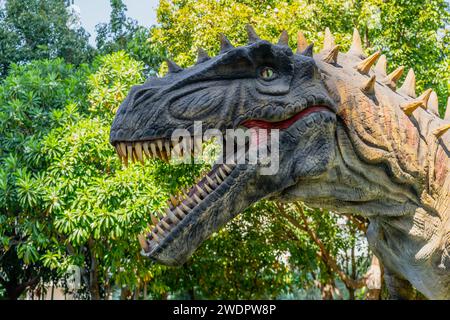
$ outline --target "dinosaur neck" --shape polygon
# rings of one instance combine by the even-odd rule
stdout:
[[[448,149],[444,146],[449,144],[444,141],[445,137],[438,139],[432,133],[436,126],[434,117],[424,110],[418,109],[414,117],[408,118],[398,106],[398,98],[394,91],[393,95],[381,95],[376,98],[377,104],[369,103],[364,95],[356,95],[353,99],[343,100],[338,113],[354,153],[361,162],[358,166],[370,165],[373,169],[382,168],[392,184],[399,186],[408,191],[410,200],[429,211],[434,210],[442,215],[449,209],[445,207],[444,200],[449,198],[450,182]],[[338,142],[342,144],[343,135],[338,133]],[[348,155],[343,151],[343,158]],[[374,178],[378,179],[379,174]]]
[[[367,81],[368,76],[357,73],[354,67],[357,63],[354,57],[343,55],[341,60],[342,68],[337,68],[318,59],[318,65],[322,72],[325,85],[330,94],[338,105],[338,116],[351,146],[348,153],[356,155],[362,164],[355,166],[363,166],[370,165],[374,170],[381,168],[389,178],[391,183],[400,186],[410,194],[409,198],[419,206],[424,207],[428,211],[437,211],[443,216],[450,209],[445,207],[445,200],[450,196],[449,152],[450,138],[447,134],[437,138],[433,133],[441,124],[442,120],[426,110],[419,108],[411,115],[407,115],[400,107],[414,99],[401,94],[390,88],[381,81],[375,83],[374,94],[368,94],[362,91],[360,86]]]

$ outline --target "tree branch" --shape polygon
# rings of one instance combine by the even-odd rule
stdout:
[[[299,203],[294,202],[294,206],[295,206],[302,220],[303,224],[298,221],[293,217],[287,213],[282,205],[277,203],[277,206],[281,215],[286,219],[293,225],[299,229],[306,232],[309,236],[316,244],[319,248],[320,251],[317,254],[329,269],[336,273],[343,282],[348,287],[357,289],[363,287],[365,283],[364,279],[359,280],[357,281],[351,278],[340,269],[336,261],[328,251],[325,246],[315,233],[309,226],[309,224],[305,215],[303,209]]]

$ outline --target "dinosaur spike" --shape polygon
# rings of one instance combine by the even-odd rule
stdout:
[[[355,28],[354,27],[352,43],[350,48],[349,53],[355,55],[362,57],[364,57],[364,50],[363,52],[362,45],[360,35],[357,29]]]
[[[176,73],[182,71],[183,69],[174,62],[168,59],[167,58],[166,62],[168,66],[168,69],[169,73]]]
[[[256,33],[253,27],[249,24],[247,24],[246,27],[245,26],[248,35],[248,39],[249,43],[253,43],[261,39],[259,37]]]
[[[300,54],[305,51],[308,46],[307,40],[304,35],[301,31],[299,31],[297,37],[297,54]]]
[[[435,91],[432,91],[429,98],[427,105],[427,109],[431,112],[439,117],[439,110],[438,112],[439,106],[438,97]]]
[[[364,74],[368,74],[372,66],[380,56],[382,52],[378,51],[373,54],[358,64],[357,69],[360,73]]]
[[[197,64],[202,63],[210,59],[210,58],[208,54],[203,48],[199,47],[198,49],[197,56]]]
[[[310,43],[312,44],[308,45],[306,49],[302,52],[301,51],[301,55],[312,57],[313,57],[313,53],[314,43]]]
[[[338,55],[339,51],[339,45],[337,45],[333,47],[323,59],[323,61],[324,61],[331,64],[336,64],[337,62]]]
[[[220,53],[224,53],[234,48],[234,47],[227,38],[224,34],[220,34]]]
[[[325,29],[324,42],[323,50],[327,50],[333,48],[335,45],[335,41],[333,36],[331,33],[330,29],[328,27]]]
[[[407,116],[411,116],[414,111],[419,107],[423,107],[423,101],[419,100],[415,100],[407,103],[405,105],[401,106],[401,108]]]
[[[430,96],[432,92],[432,89],[428,89],[420,96],[419,96],[418,100],[422,101],[423,105],[421,106],[425,109],[427,109],[428,101]]]
[[[416,98],[415,87],[415,81],[416,83],[414,70],[411,67],[408,72],[406,77],[402,85],[399,89],[398,92],[406,95],[413,98]]]
[[[404,69],[404,66],[401,66],[399,67],[387,76],[388,80],[393,83],[395,84],[399,79],[403,73]]]
[[[375,66],[375,71],[379,73],[384,76],[386,76],[387,62],[386,56],[385,55],[381,55],[376,65]]]
[[[449,120],[450,120],[450,97],[449,95],[447,102],[446,110],[445,114],[444,119]]]
[[[286,30],[283,30],[281,34],[280,35],[278,43],[278,45],[284,46],[288,46],[289,44],[289,36]]]
[[[446,124],[442,126],[433,131],[433,134],[438,138],[439,138],[444,134],[450,129],[450,124]]]
[[[371,95],[372,95],[376,92],[375,91],[376,76],[372,75],[370,79],[361,87],[361,91],[366,94]]]

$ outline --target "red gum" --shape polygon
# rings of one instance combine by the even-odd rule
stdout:
[[[294,123],[299,120],[314,112],[323,111],[331,111],[328,107],[321,105],[317,105],[315,106],[309,107],[303,110],[297,114],[290,118],[282,121],[276,122],[272,122],[261,120],[248,120],[242,123],[242,125],[248,128],[272,129],[285,129],[289,127]]]

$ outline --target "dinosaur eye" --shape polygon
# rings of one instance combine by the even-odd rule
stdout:
[[[265,80],[271,80],[275,78],[276,77],[276,73],[275,73],[274,69],[273,69],[269,67],[263,67],[262,69],[261,67],[259,74],[260,72],[260,77]]]

